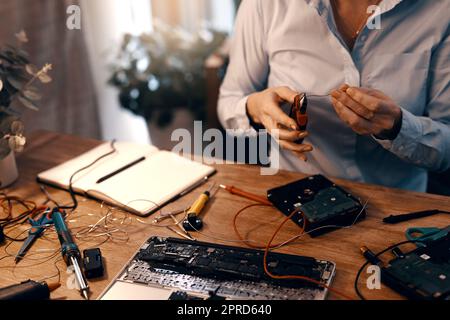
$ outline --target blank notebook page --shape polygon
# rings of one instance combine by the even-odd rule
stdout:
[[[138,212],[148,212],[156,208],[175,197],[192,186],[196,183],[209,176],[215,169],[186,159],[170,152],[160,151],[152,155],[142,162],[115,176],[100,184],[95,184],[95,187],[88,191],[88,194],[94,194],[99,193],[105,195]]]
[[[212,174],[216,171],[211,167],[187,159],[170,152],[159,150],[153,146],[128,143],[115,143],[117,152],[103,159],[88,169],[77,174],[73,180],[74,191],[86,193],[91,196],[130,209],[139,213],[146,214],[169,201]],[[77,171],[87,166],[100,157],[112,151],[110,143],[106,143],[82,155],[38,175],[38,179],[45,183],[56,185],[63,188],[68,189],[70,177]],[[100,184],[96,183],[99,179],[145,156],[145,160],[115,175]]]
[[[141,145],[130,143],[119,142],[114,144],[117,152],[104,158],[89,168],[77,174],[73,180],[73,186],[76,191],[85,191],[92,188],[96,181],[102,177],[136,160],[145,155],[150,155],[159,152],[158,148],[148,145]],[[89,165],[102,156],[112,151],[111,143],[105,143],[77,157],[58,166],[39,174],[38,178],[46,182],[52,183],[64,188],[68,188],[70,179],[73,174],[84,167]]]

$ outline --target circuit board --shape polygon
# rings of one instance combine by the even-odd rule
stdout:
[[[263,266],[263,255],[262,251],[168,238],[154,238],[148,239],[118,279],[120,281],[157,288],[167,288],[173,290],[172,296],[181,297],[201,297],[206,298],[212,295],[225,299],[266,300],[322,300],[326,298],[327,289],[308,282],[297,280],[273,280],[265,274]],[[317,260],[313,258],[274,253],[270,253],[268,261],[268,265],[272,273],[286,275],[304,275],[329,286],[335,274],[335,263]]]
[[[291,183],[287,185],[275,188],[268,191],[268,198],[284,215],[290,216],[295,209],[300,211],[291,218],[298,225],[303,226],[303,219],[306,218],[306,226],[305,230],[313,237],[332,231],[341,227],[349,226],[366,217],[366,213],[362,204],[353,195],[321,175],[316,175]]]
[[[445,238],[428,243],[426,247],[421,247],[411,252],[393,260],[383,269],[382,280],[389,286],[406,296],[413,299],[424,299],[428,300],[437,299],[450,300],[450,235],[447,235]]]

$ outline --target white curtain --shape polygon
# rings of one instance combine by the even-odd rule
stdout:
[[[150,143],[148,130],[144,119],[136,116],[121,108],[118,99],[118,91],[107,84],[110,74],[108,67],[119,47],[125,33],[139,34],[143,32],[152,32],[152,8],[154,9],[153,15],[166,22],[180,26],[189,31],[194,31],[205,25],[222,31],[231,32],[234,19],[234,0],[228,0],[80,0],[82,8],[83,33],[86,38],[98,101],[102,137],[107,140],[116,139],[123,141],[131,141],[145,143]]]
[[[118,99],[118,90],[106,84],[111,74],[108,67],[118,49],[125,33],[137,34],[151,31],[152,23],[151,4],[149,0],[81,0],[83,31],[88,47],[91,69],[93,74],[99,109],[102,138],[106,140],[116,139],[122,141],[127,141],[143,143],[150,143],[148,130],[144,119],[136,116],[121,108]]]
[[[193,32],[202,27],[207,26],[222,31],[231,32],[234,22],[235,8],[235,4],[233,0],[152,0],[152,6],[154,10],[154,17],[162,20],[172,25],[176,25]]]

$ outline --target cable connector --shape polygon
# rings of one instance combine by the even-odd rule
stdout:
[[[362,254],[366,259],[369,262],[374,265],[380,266],[381,267],[383,266],[383,262],[377,257],[375,253],[374,253],[366,246],[362,246],[360,249]]]

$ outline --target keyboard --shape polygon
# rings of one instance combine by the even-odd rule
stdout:
[[[168,288],[173,290],[172,298],[185,300],[201,297],[220,297],[224,299],[293,300],[325,300],[328,290],[316,284],[301,280],[278,280],[270,278],[265,272],[263,262],[264,252],[256,250],[171,238],[152,237],[143,246],[118,278],[119,281],[160,288]],[[335,276],[335,264],[331,262],[313,259],[315,258],[275,253],[271,252],[268,257],[268,266],[271,273],[278,275],[291,275],[306,276],[329,286]]]

